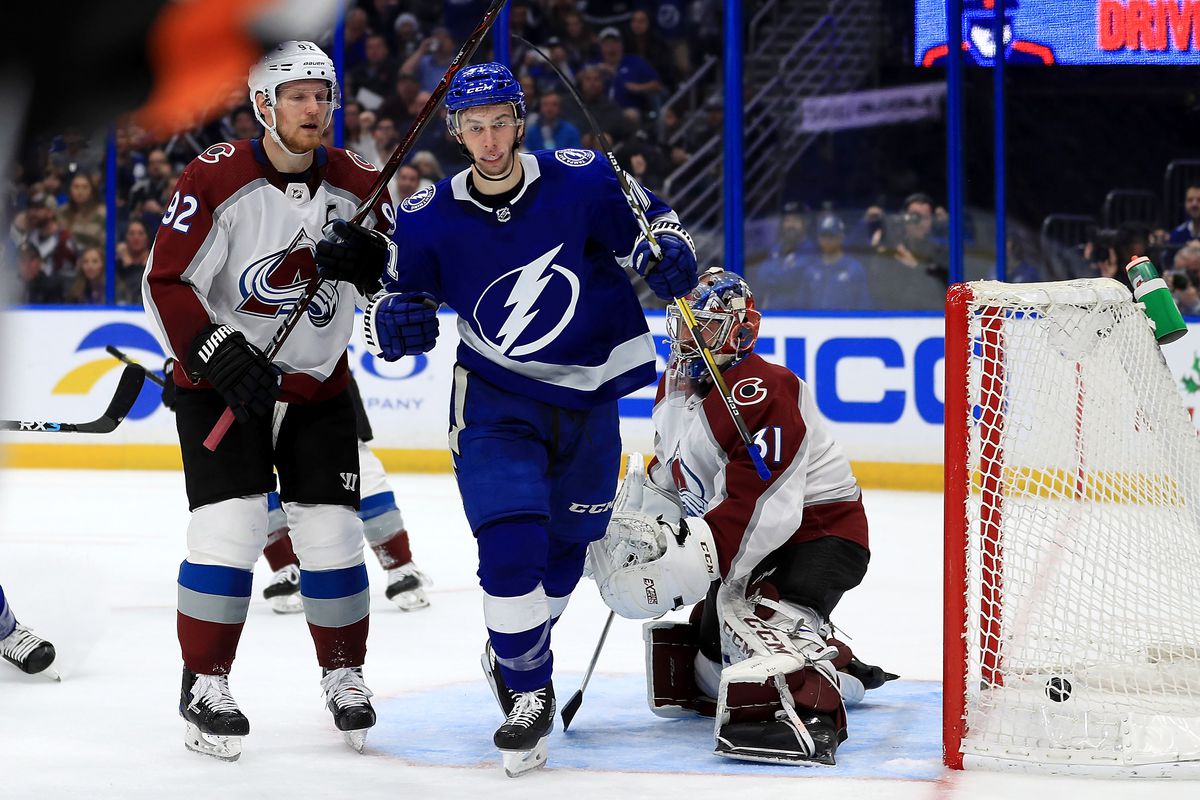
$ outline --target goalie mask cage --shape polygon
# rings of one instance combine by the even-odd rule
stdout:
[[[1125,286],[1109,279],[1015,285],[987,281],[951,286],[946,309],[944,756],[947,766],[1115,776],[1200,776],[1200,441],[1144,313]]]

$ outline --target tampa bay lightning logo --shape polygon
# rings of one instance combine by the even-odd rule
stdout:
[[[556,159],[567,166],[578,167],[585,166],[593,161],[595,157],[595,153],[590,150],[570,148],[555,151],[554,155]]]
[[[689,516],[701,516],[706,512],[708,503],[705,497],[704,485],[696,474],[685,465],[678,451],[670,458],[668,464],[670,473],[679,495],[681,503]]]
[[[316,273],[314,257],[316,242],[301,228],[290,246],[256,260],[243,271],[239,280],[239,289],[243,299],[237,308],[238,312],[254,316],[273,318],[288,314],[302,296],[309,281]],[[338,295],[335,283],[325,281],[306,310],[313,327],[323,328],[331,322],[336,313],[338,302]]]
[[[487,342],[502,354],[511,357],[527,356],[537,352],[553,342],[571,321],[576,310],[580,292],[579,279],[572,271],[553,262],[564,245],[560,244],[528,264],[508,272],[493,281],[482,293],[473,311],[476,328]]]
[[[431,185],[412,194],[401,203],[400,209],[408,213],[412,213],[420,210],[430,203],[434,197],[436,190],[436,185]]]

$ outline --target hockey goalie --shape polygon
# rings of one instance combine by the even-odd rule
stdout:
[[[589,547],[589,566],[605,601],[614,612],[628,618],[654,618],[694,602],[689,623],[657,621],[644,625],[649,705],[658,716],[677,717],[695,713],[715,716],[716,753],[735,759],[830,766],[847,734],[846,706],[896,676],[858,660],[847,645],[835,638],[829,616],[845,592],[861,583],[869,561],[867,521],[858,486],[847,461],[816,410],[810,389],[798,376],[753,354],[761,319],[748,284],[738,275],[713,267],[686,298],[772,477],[762,481],[676,307],[667,311],[672,360],[660,383],[653,413],[656,452],[647,473],[641,454],[632,454],[606,536]]]

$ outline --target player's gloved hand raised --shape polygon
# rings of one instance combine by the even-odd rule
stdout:
[[[251,417],[270,413],[279,394],[281,370],[269,361],[260,349],[247,341],[242,333],[229,326],[213,324],[205,328],[192,342],[187,360],[187,370],[193,381],[206,380],[219,392],[239,422],[247,422]]]
[[[370,352],[391,362],[407,355],[416,355],[433,350],[439,331],[437,313],[438,303],[432,295],[424,292],[385,293],[370,301],[364,311],[364,340]]]
[[[369,297],[380,289],[380,279],[384,271],[394,267],[397,251],[395,245],[384,233],[340,219],[332,222],[327,231],[327,235],[317,244],[315,258],[319,275],[326,280],[350,282],[365,296]]]
[[[635,243],[632,258],[633,267],[657,296],[664,301],[669,302],[690,292],[698,284],[698,269],[694,245],[689,234],[677,223],[655,220],[650,227],[662,251],[662,260],[655,263],[649,242],[643,234]]]

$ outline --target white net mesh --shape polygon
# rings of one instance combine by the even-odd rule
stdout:
[[[965,754],[1031,762],[1123,766],[1200,759],[1200,445],[1145,314],[1121,284],[1101,280],[1012,286],[989,282],[975,283],[968,318],[971,352],[968,371],[969,463],[966,635],[967,654]]]

